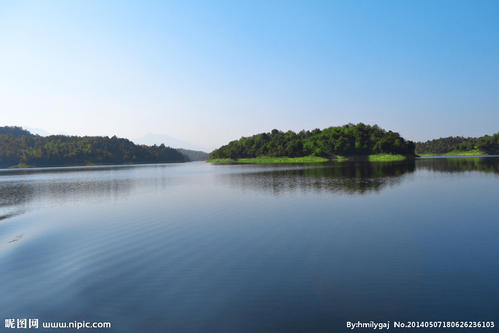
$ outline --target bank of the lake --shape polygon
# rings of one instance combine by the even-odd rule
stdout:
[[[409,158],[413,158],[413,156],[409,156],[397,154],[371,154],[373,155],[361,156],[351,156],[347,157],[343,156],[336,156],[330,159],[318,156],[290,157],[275,157],[263,156],[252,158],[241,158],[237,159],[223,158],[208,159],[207,162],[212,163],[229,163],[252,164],[273,164],[296,163],[322,163],[335,161],[336,162],[353,161],[358,160],[356,161],[363,160],[373,162],[387,162],[402,161]]]
[[[464,156],[487,156],[488,154],[484,152],[477,149],[472,150],[462,151],[455,150],[445,153],[438,154],[436,153],[423,153],[417,154],[422,157],[433,156],[457,157]]]
[[[368,160],[371,162],[387,162],[402,161],[409,158],[414,158],[413,156],[409,156],[398,154],[374,154],[368,156]]]
[[[210,159],[206,162],[215,163],[230,163],[253,164],[271,164],[294,163],[322,163],[330,161],[329,159],[321,157],[316,156],[294,157],[275,157],[259,156],[261,157],[249,158],[242,158],[238,159],[222,158]]]

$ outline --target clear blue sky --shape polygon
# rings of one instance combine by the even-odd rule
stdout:
[[[292,130],[320,128],[352,122],[376,123],[385,128],[400,132],[406,138],[417,140],[453,135],[475,136],[499,131],[499,1],[309,1],[171,1],[0,1],[0,124],[40,128],[52,133],[111,135],[134,138],[150,133],[168,135],[201,147],[214,148],[233,139],[273,129]]]

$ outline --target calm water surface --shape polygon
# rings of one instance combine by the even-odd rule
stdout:
[[[275,166],[211,165],[204,163],[115,167],[103,167],[0,171],[0,319],[9,318],[38,318],[44,321],[111,321],[115,332],[345,332],[345,321],[442,320],[495,320],[499,325],[499,157],[486,158],[430,159],[394,164],[344,163],[325,166]]]

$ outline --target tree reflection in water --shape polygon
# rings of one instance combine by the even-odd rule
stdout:
[[[499,174],[499,157],[484,157],[482,158],[428,158],[392,163],[347,162],[335,163],[312,167],[308,166],[289,168],[266,169],[261,171],[246,172],[218,175],[232,186],[241,188],[268,191],[278,195],[282,193],[296,191],[304,191],[327,192],[349,194],[363,194],[380,191],[387,187],[399,184],[405,178],[402,176],[423,170],[450,173],[454,173],[474,171]]]

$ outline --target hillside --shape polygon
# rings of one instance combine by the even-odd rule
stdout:
[[[185,149],[181,148],[177,148],[175,149],[184,155],[191,161],[203,161],[208,159],[209,158],[209,154],[205,152],[201,151]]]
[[[492,135],[486,135],[478,138],[452,137],[441,138],[427,141],[425,142],[416,142],[416,154],[438,154],[442,155],[447,154],[464,154],[468,153],[479,154],[485,154],[492,155],[499,154],[499,133]]]
[[[23,136],[36,136],[21,127],[13,126],[3,126],[5,127],[0,127],[0,135],[4,134],[9,135],[10,135],[17,138]]]
[[[34,135],[18,127],[0,127],[0,167],[22,167],[37,166],[35,167],[116,164],[151,163],[184,162],[190,160],[175,149],[163,145],[157,146],[136,145],[127,139],[112,137],[86,137],[55,135],[44,137]]]
[[[331,127],[321,130],[317,129],[310,131],[303,130],[298,133],[291,131],[283,132],[275,129],[268,133],[263,133],[233,141],[217,149],[210,154],[210,159],[241,159],[265,157],[277,157],[298,158],[308,156],[326,159],[331,159],[341,157],[347,158],[380,154],[386,154],[402,156],[414,156],[415,146],[413,142],[404,140],[398,133],[382,129],[376,125],[372,126],[360,123],[356,125],[350,124],[339,127]]]

